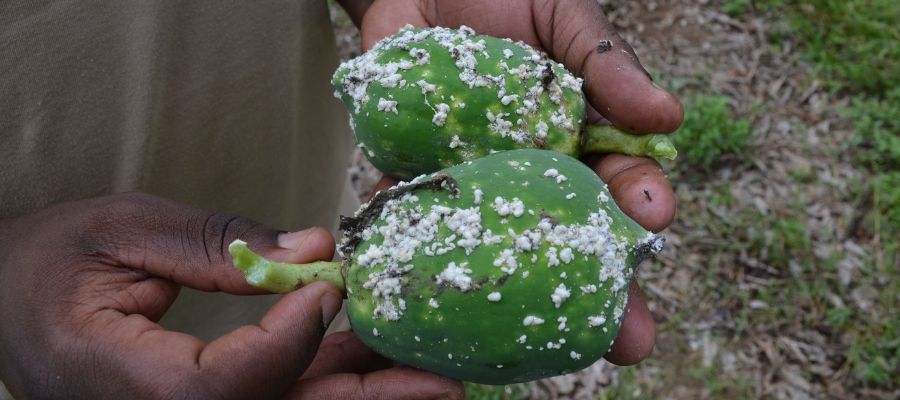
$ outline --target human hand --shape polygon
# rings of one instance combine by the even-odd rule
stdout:
[[[156,323],[174,301],[181,285],[205,291],[221,291],[239,296],[264,293],[246,284],[242,274],[232,267],[226,245],[239,237],[270,259],[295,263],[332,259],[335,240],[320,227],[283,235],[249,220],[187,207],[149,195],[127,194],[61,204],[24,217],[0,222],[0,377],[12,393],[23,398],[273,398],[288,394],[288,398],[322,398],[323,394],[347,398],[400,398],[461,397],[462,387],[460,383],[412,368],[389,368],[389,363],[361,345],[350,332],[321,338],[342,303],[338,290],[325,283],[314,283],[283,296],[255,326],[244,326],[209,343],[182,333],[166,331]]]
[[[611,123],[621,129],[635,133],[671,132],[677,129],[683,118],[683,108],[676,98],[653,83],[629,45],[621,39],[603,14],[598,3],[592,0],[513,0],[497,1],[475,0],[450,1],[426,0],[378,0],[373,3],[364,16],[361,30],[363,50],[367,49],[380,39],[395,33],[406,24],[422,27],[441,26],[456,28],[461,25],[472,27],[477,33],[520,40],[547,53],[577,75],[584,77],[584,89],[589,105],[589,123],[600,124]],[[651,158],[610,154],[585,156],[584,161],[593,168],[607,184],[619,207],[628,215],[648,230],[659,232],[672,223],[675,211],[674,193],[658,163]],[[637,284],[632,283],[626,315],[613,347],[606,357],[610,362],[621,365],[635,364],[650,354],[655,343],[655,325],[644,297]],[[386,176],[375,190],[383,190],[395,183],[394,179]],[[597,51],[601,41],[609,41],[612,47],[605,51]]]

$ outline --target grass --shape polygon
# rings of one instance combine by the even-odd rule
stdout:
[[[676,146],[679,150],[682,161],[686,161],[690,165],[707,171],[728,154],[739,160],[747,159],[749,154],[748,144],[752,134],[751,123],[750,119],[745,116],[736,117],[731,105],[731,99],[725,96],[707,95],[698,94],[688,97],[685,101],[685,119],[680,129],[673,137]]]
[[[782,0],[730,0],[723,5],[724,9],[730,16],[741,17],[759,11],[767,11],[784,19],[786,29],[773,33],[771,39],[776,44],[790,36],[803,45],[805,58],[816,68],[817,75],[832,89],[849,92],[879,95],[894,87],[900,78],[900,23],[900,6],[895,0],[808,0],[803,2]]]
[[[775,220],[756,219],[757,231],[766,233],[750,238],[751,250],[767,262],[779,268],[792,261],[802,266],[802,273],[775,286],[773,291],[755,294],[766,301],[784,304],[753,316],[756,321],[801,317],[808,326],[824,325],[836,331],[843,339],[845,363],[856,383],[865,387],[896,388],[900,383],[900,320],[895,310],[900,309],[900,273],[897,269],[900,231],[900,90],[900,15],[900,2],[884,0],[819,0],[800,2],[773,0],[765,1],[735,0],[724,3],[724,10],[733,17],[740,18],[761,11],[781,16],[785,28],[771,35],[770,39],[775,45],[789,36],[801,45],[804,59],[814,67],[815,75],[831,93],[850,97],[850,104],[840,115],[856,134],[841,149],[868,174],[856,195],[865,200],[860,204],[862,240],[870,236],[872,250],[865,261],[866,267],[860,273],[859,284],[846,289],[838,280],[835,271],[835,259],[822,259],[805,250],[810,244],[803,221],[796,218],[799,214],[792,212]],[[852,299],[853,291],[877,291],[875,304],[867,310],[859,308]],[[792,174],[799,183],[810,182],[810,175],[801,171]],[[843,306],[836,306],[826,299],[834,295],[846,300]]]

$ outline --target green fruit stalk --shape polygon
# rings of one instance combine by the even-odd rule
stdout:
[[[497,151],[522,148],[535,148],[552,150],[575,157],[585,152],[612,152],[675,159],[676,149],[665,135],[630,135],[608,126],[583,125],[586,109],[581,80],[544,54],[521,42],[479,35],[463,25],[459,30],[444,28],[417,29],[408,26],[398,33],[379,42],[368,52],[341,65],[334,75],[335,94],[347,107],[358,144],[371,162],[381,171],[404,180],[481,157]]]
[[[342,266],[332,263],[332,272],[341,268],[345,278],[349,317],[354,331],[367,346],[394,360],[454,378],[489,384],[521,382],[572,372],[587,367],[609,351],[620,325],[634,268],[644,258],[661,250],[664,239],[647,231],[621,212],[596,174],[577,160],[548,150],[510,150],[457,165],[379,193],[353,217],[343,219]],[[289,275],[282,272],[270,274],[263,270],[283,268],[250,253],[246,246],[239,243],[231,246],[236,265],[254,278],[253,284],[268,288],[293,289],[299,281],[283,279]],[[310,268],[301,280],[323,271]]]

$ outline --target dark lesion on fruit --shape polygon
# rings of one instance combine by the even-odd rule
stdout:
[[[549,221],[552,226],[555,226],[559,224],[559,220],[555,217],[547,213],[545,209],[541,209],[539,216],[541,220],[546,219]]]
[[[634,251],[635,259],[635,266],[641,263],[644,259],[655,258],[657,254],[662,248],[665,242],[665,237],[661,235],[653,235],[652,237],[637,244]]]
[[[445,173],[433,174],[431,179],[417,183],[394,187],[388,190],[377,193],[368,204],[353,217],[341,216],[340,220],[339,229],[345,234],[339,250],[343,256],[343,264],[342,272],[346,279],[348,267],[352,262],[352,257],[356,249],[362,240],[362,234],[378,217],[387,202],[419,189],[429,189],[433,191],[446,190],[453,196],[460,194],[458,185],[453,177]]]
[[[547,63],[544,70],[542,71],[541,80],[542,85],[545,90],[549,90],[550,86],[556,78],[556,76],[552,69],[552,65],[549,63]]]

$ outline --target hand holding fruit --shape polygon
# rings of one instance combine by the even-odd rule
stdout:
[[[312,284],[286,295],[255,325],[242,327],[208,343],[189,335],[163,329],[158,323],[183,286],[238,295],[250,295],[266,293],[247,284],[240,272],[232,267],[225,247],[237,236],[251,241],[269,258],[287,262],[307,262],[332,258],[335,241],[323,228],[283,234],[242,218],[193,208],[148,195],[124,194],[56,205],[38,213],[3,221],[0,225],[0,335],[0,379],[17,398],[276,398],[291,390],[292,398],[333,398],[372,397],[407,398],[461,396],[461,384],[410,368],[388,368],[391,364],[364,347],[350,333],[321,337],[342,303],[337,289],[324,283]],[[400,386],[391,383],[399,381],[411,382]]]
[[[676,98],[653,83],[628,44],[615,32],[595,1],[537,1],[527,0],[496,2],[469,0],[450,2],[411,0],[375,1],[365,16],[362,26],[362,46],[367,50],[379,40],[393,34],[408,23],[418,27],[467,25],[480,34],[519,40],[546,52],[584,80],[583,88],[588,101],[588,122],[596,124],[610,122],[621,129],[637,133],[672,132],[680,125],[683,115],[682,107]],[[605,182],[622,211],[649,230],[656,232],[661,231],[671,223],[675,213],[674,194],[657,162],[651,158],[609,154],[584,156],[583,160],[595,170]],[[655,332],[653,321],[642,295],[634,283],[626,316],[615,345],[606,358],[617,364],[634,364],[648,355],[654,344]],[[397,182],[390,177],[385,177],[377,188],[383,190]]]

